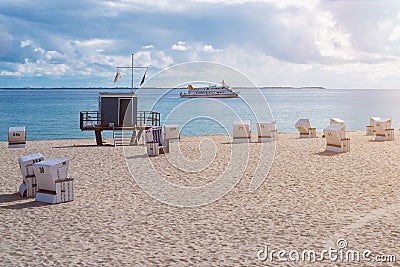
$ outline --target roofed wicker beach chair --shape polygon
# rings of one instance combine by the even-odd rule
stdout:
[[[26,144],[26,133],[25,126],[20,126],[22,127],[9,127],[8,138],[9,148],[25,148]]]
[[[235,120],[233,126],[233,143],[249,143],[251,139],[250,121],[248,120]]]
[[[338,153],[345,152],[349,152],[350,150],[350,139],[345,137],[345,125],[341,124],[332,124],[323,130],[326,140],[326,150]]]
[[[154,126],[146,130],[145,135],[145,139],[147,148],[147,152],[149,156],[158,156],[160,153],[161,149],[163,153],[165,144],[169,144],[169,143],[168,139],[165,143],[163,136],[163,128],[160,126]]]
[[[44,159],[43,155],[40,153],[37,153],[33,154],[21,157],[18,160],[23,180],[23,181],[19,188],[19,192],[22,197],[35,197],[37,190],[37,181],[34,173],[33,164],[43,161]]]
[[[257,123],[258,138],[258,142],[268,142],[277,141],[278,139],[278,132],[276,129],[276,123],[275,121],[272,121],[268,122],[261,122]]]
[[[378,141],[389,141],[394,140],[394,129],[391,128],[392,120],[390,119],[379,119],[375,121],[375,125],[374,128],[376,132],[375,135],[375,140]]]
[[[375,127],[376,121],[382,119],[379,117],[370,117],[370,123],[367,127],[366,125],[366,135],[369,136],[374,135],[376,131],[375,132]]]
[[[53,204],[71,201],[74,199],[74,195],[73,184],[74,180],[68,177],[67,173],[69,165],[69,158],[49,158],[49,159],[33,164],[34,173],[36,177],[37,181],[37,186],[36,201],[48,203]]]
[[[317,137],[316,132],[316,128],[311,128],[310,124],[309,119],[299,119],[295,125],[295,127],[299,132],[300,135],[299,138],[315,138]]]
[[[170,125],[164,125],[163,127],[163,131],[164,137],[163,135],[164,140],[168,140],[170,142],[179,142],[180,138],[180,126],[177,124],[172,124]]]

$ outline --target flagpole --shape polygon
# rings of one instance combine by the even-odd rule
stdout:
[[[134,88],[134,64],[133,66],[134,62],[133,63],[134,59],[134,53],[132,53],[132,60],[131,71],[132,69],[131,76],[132,74],[131,80],[132,78],[131,85],[131,91],[133,94]]]
[[[134,70],[137,69],[145,69],[145,72],[141,81],[140,86],[143,84],[147,73],[148,67],[139,66],[137,67],[134,66],[134,53],[132,53],[131,56],[131,65],[130,67],[126,66],[117,66],[117,73],[114,79],[114,85],[121,77],[121,75],[119,71],[121,69],[131,69],[131,93],[134,93]]]

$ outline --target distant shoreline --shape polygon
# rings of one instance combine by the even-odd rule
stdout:
[[[281,90],[400,90],[400,88],[328,88],[320,86],[306,86],[302,87],[282,86],[272,86],[250,87],[237,87],[233,86],[232,88],[235,90],[249,90],[253,89],[270,90],[276,90],[274,89]],[[0,88],[0,90],[6,91],[17,90],[132,90],[128,87],[53,87],[55,88],[47,87],[17,87],[13,88],[9,87]],[[165,87],[144,87],[140,88],[134,88],[135,91],[139,89],[147,90],[149,89],[153,89],[168,90],[172,89],[183,90],[187,90],[186,87],[173,88]]]
[[[55,88],[49,87],[17,87],[13,88],[7,87],[9,88],[0,88],[0,90],[46,90],[50,89],[55,90],[97,90],[101,89],[114,90],[131,90],[131,88],[127,87],[111,87],[113,88],[105,87],[53,87]],[[319,86],[309,86],[301,87],[281,86],[264,86],[260,87],[234,87],[232,88],[239,89],[319,89],[323,90],[327,89],[327,88]],[[143,89],[172,89],[168,87],[143,87],[141,88],[133,88],[134,90]],[[174,89],[180,89],[185,90],[188,88],[184,87],[180,87],[178,88],[171,88]]]

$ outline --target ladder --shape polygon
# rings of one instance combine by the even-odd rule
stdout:
[[[139,145],[139,142],[142,136],[142,134],[143,130],[135,127],[115,127],[113,130],[113,134],[114,146],[126,146]]]

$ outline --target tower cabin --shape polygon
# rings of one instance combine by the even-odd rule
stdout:
[[[95,131],[96,142],[98,146],[103,144],[102,137],[102,131],[110,130],[115,131],[131,131],[136,134],[140,138],[143,131],[153,126],[160,126],[160,113],[151,111],[138,111],[138,97],[133,93],[124,93],[120,92],[116,93],[106,92],[100,92],[98,98],[98,111],[80,111],[80,129],[83,131]]]

